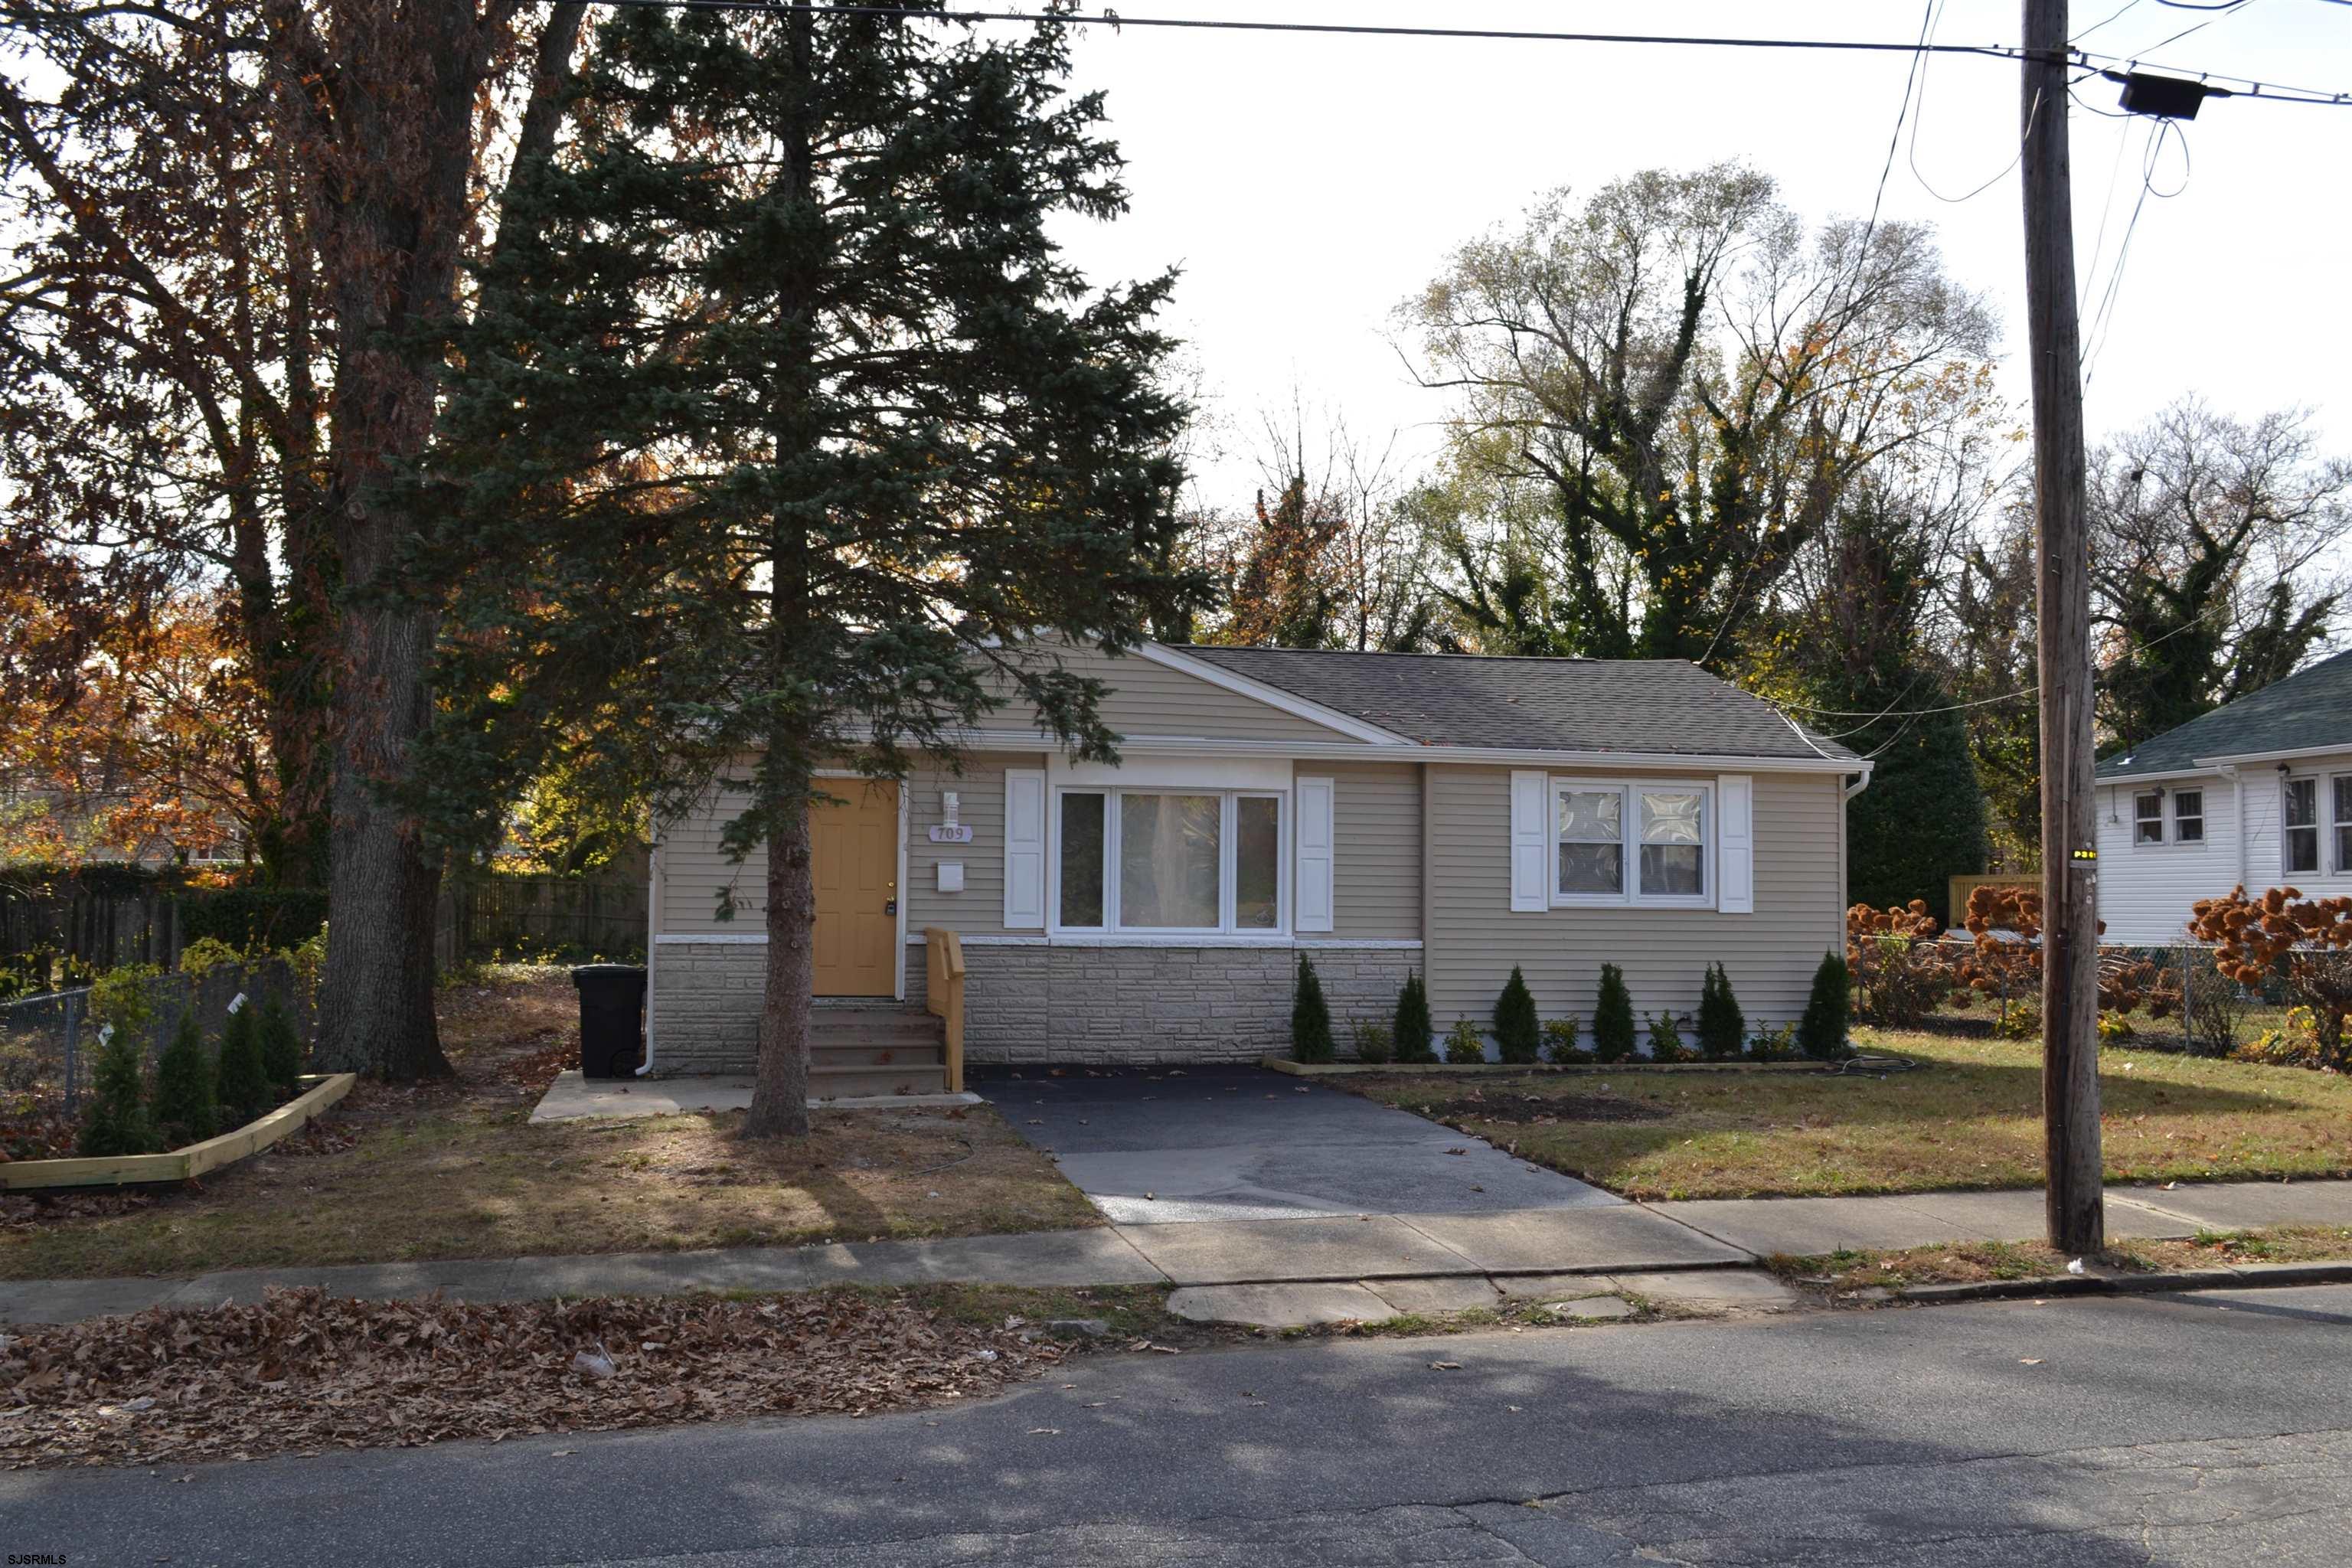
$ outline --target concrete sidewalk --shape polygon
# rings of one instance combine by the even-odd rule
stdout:
[[[1195,1291],[1230,1287],[1376,1287],[1382,1300],[1469,1295],[1580,1277],[1642,1275],[1656,1282],[1704,1271],[1742,1268],[1772,1253],[1815,1254],[1848,1247],[1898,1247],[1951,1241],[2029,1239],[2042,1235],[2042,1194],[2027,1191],[1843,1198],[1723,1200],[1436,1215],[1394,1214],[1117,1226],[1081,1230],[908,1242],[222,1271],[191,1278],[0,1281],[0,1321],[60,1321],[127,1313],[159,1305],[196,1307],[257,1299],[267,1287],[320,1286],[340,1295],[387,1300],[439,1290],[455,1300],[481,1301],[718,1289],[788,1290],[837,1284],[982,1283],[1043,1286],[1169,1284]],[[2352,1181],[2115,1188],[2106,1194],[2110,1231],[2117,1236],[2172,1237],[2273,1224],[2352,1224]]]

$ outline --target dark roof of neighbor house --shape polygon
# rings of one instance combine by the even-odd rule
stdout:
[[[1774,707],[1683,660],[1621,660],[1383,653],[1192,646],[1173,651],[1288,692],[1425,745],[1794,759],[1853,759],[1854,753],[1831,742],[1802,734]]]
[[[2120,779],[2192,769],[2198,758],[2219,758],[2336,746],[2352,750],[2352,651],[2326,658],[2102,762],[2095,768],[2098,779]]]

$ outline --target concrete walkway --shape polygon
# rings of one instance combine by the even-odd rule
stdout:
[[[1591,1205],[1456,1214],[1392,1214],[1109,1226],[1092,1229],[929,1241],[225,1271],[187,1278],[0,1282],[0,1321],[61,1321],[131,1312],[158,1305],[196,1307],[257,1299],[267,1286],[320,1286],[337,1294],[384,1300],[440,1290],[453,1299],[478,1301],[716,1289],[786,1290],[847,1282],[884,1285],[955,1282],[1045,1286],[1160,1284],[1192,1291],[1303,1286],[1299,1302],[1345,1286],[1402,1310],[1433,1310],[1439,1300],[1483,1300],[1480,1291],[1576,1296],[1579,1280],[1643,1275],[1644,1294],[1750,1291],[1708,1271],[1742,1269],[1765,1256],[2040,1236],[2042,1194],[2012,1192]],[[2352,1224],[2352,1181],[2114,1188],[2107,1197],[2110,1229],[2118,1236],[2174,1236],[2273,1224]]]

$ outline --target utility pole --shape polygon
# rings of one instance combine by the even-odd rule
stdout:
[[[2068,22],[2066,0],[2023,0],[2022,185],[2034,446],[2043,891],[2042,1004],[2047,1235],[2052,1247],[2076,1258],[2101,1251],[2105,1241],[2096,1032],[2096,866],[2084,437],[2072,216],[2068,112]]]

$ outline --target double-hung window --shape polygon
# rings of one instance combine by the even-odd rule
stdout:
[[[2352,775],[2336,777],[2331,780],[2335,851],[2335,869],[2338,874],[2352,875]]]
[[[2284,782],[2283,799],[2283,869],[2287,873],[2317,873],[2320,862],[2317,809],[2318,781],[2315,778],[2290,778]]]
[[[1284,797],[1275,793],[1171,789],[1068,788],[1060,792],[1055,809],[1055,927],[1072,932],[1279,934],[1286,927]]]
[[[1553,786],[1554,852],[1554,904],[1639,903],[1704,905],[1713,900],[1713,787],[1696,783],[1650,784],[1557,781]]]
[[[2173,797],[2174,841],[2179,844],[2201,844],[2204,840],[2204,813],[2201,789],[2175,790]],[[2343,817],[2346,798],[2339,780],[2337,794],[2337,807],[2340,821]]]
[[[2134,795],[2134,841],[2136,845],[2162,844],[2164,837],[2163,817],[2163,794],[2159,791],[2150,791]]]

